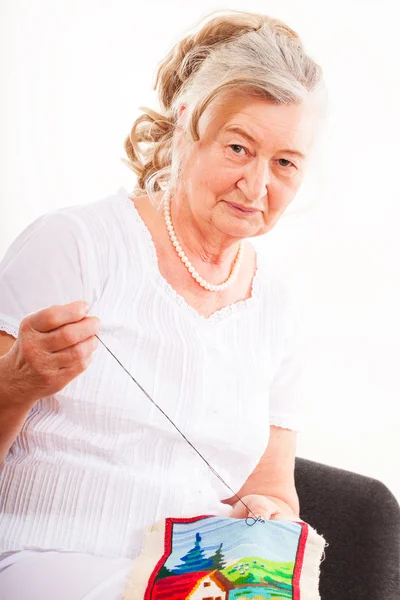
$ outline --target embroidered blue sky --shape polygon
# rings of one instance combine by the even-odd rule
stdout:
[[[180,562],[180,558],[192,547],[195,539],[196,533],[200,533],[202,540],[202,547],[206,554],[212,554],[223,541],[223,550],[225,558],[230,561],[245,555],[259,555],[261,547],[270,560],[275,560],[279,562],[295,562],[299,538],[301,531],[301,525],[293,522],[266,521],[265,523],[257,523],[250,528],[243,519],[230,519],[222,517],[212,517],[198,522],[190,523],[174,523],[173,528],[173,543],[171,555],[165,564],[167,568],[172,568]]]

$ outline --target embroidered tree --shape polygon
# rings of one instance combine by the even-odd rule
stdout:
[[[168,568],[163,565],[160,570],[157,576],[157,580],[160,579],[170,576],[173,574]]]
[[[222,552],[222,544],[223,546],[222,542],[219,547],[216,551],[214,555],[209,558],[212,562],[212,569],[215,569],[220,570],[224,569],[226,565],[223,553]]]
[[[199,533],[196,533],[196,539],[194,547],[184,556],[180,560],[185,564],[177,565],[172,574],[180,574],[201,571],[209,571],[213,570],[213,564],[211,559],[204,556],[204,550],[202,549],[200,544],[202,539]]]

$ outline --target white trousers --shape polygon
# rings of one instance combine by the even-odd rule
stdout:
[[[75,552],[64,552],[49,550],[24,550],[12,554],[0,560],[0,600],[121,600],[126,579],[129,574],[133,561],[126,558],[118,558],[112,559]]]

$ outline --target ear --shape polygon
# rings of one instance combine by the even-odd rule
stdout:
[[[185,113],[186,113],[187,105],[183,104],[179,107],[178,112],[178,123],[181,127],[187,116]]]

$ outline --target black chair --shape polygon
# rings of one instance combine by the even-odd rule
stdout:
[[[321,600],[400,600],[400,507],[392,492],[381,482],[375,479],[301,458],[296,458],[295,471],[295,480],[300,503],[300,516],[325,538],[328,545],[325,549],[325,558],[321,564],[320,590]]]

